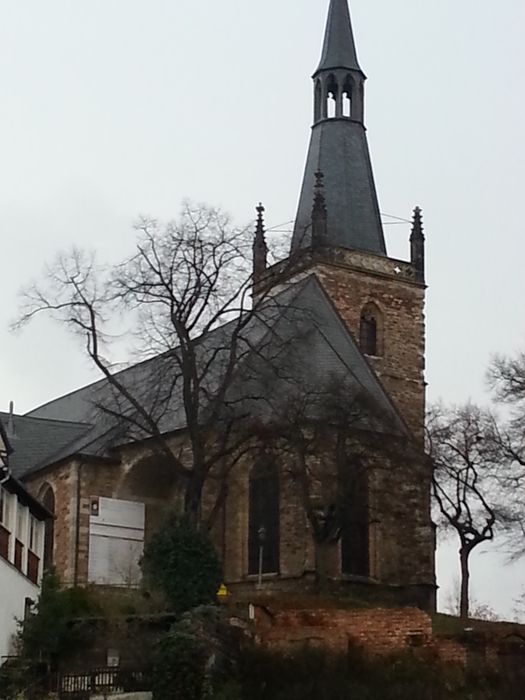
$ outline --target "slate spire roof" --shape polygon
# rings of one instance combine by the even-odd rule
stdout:
[[[327,235],[324,245],[366,251],[386,256],[386,248],[364,122],[364,85],[366,78],[359,65],[347,0],[331,0],[321,61],[314,75],[314,122],[291,246],[292,253],[312,246],[312,223],[311,216],[316,184],[316,173],[321,172],[324,176],[324,186],[327,214]]]
[[[362,72],[358,61],[349,9],[347,0],[331,0],[329,9],[324,42],[320,63],[315,73],[314,78],[322,71],[340,68]]]

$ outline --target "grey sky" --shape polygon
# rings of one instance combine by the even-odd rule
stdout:
[[[200,0],[0,0],[0,223],[1,229],[0,400],[4,409],[11,398],[20,412],[80,385],[95,376],[74,342],[43,321],[16,337],[7,332],[7,322],[16,309],[16,290],[60,250],[73,244],[96,248],[103,257],[116,258],[133,243],[131,224],[140,212],[164,218],[176,215],[183,197],[223,206],[240,222],[248,222],[259,199],[266,205],[269,227],[294,218],[312,115],[310,76],[319,58],[327,0]],[[382,212],[408,218],[415,204],[423,207],[428,244],[428,377],[430,398],[485,400],[483,374],[491,352],[525,348],[525,325],[523,316],[525,240],[521,194],[525,180],[525,97],[523,92],[525,11],[524,0],[352,0],[351,5],[360,61],[367,75],[366,119]],[[503,612],[511,609],[504,587],[520,588],[516,572],[505,572],[503,584],[493,558],[480,558],[482,586],[474,585],[480,598],[491,598]],[[390,255],[407,256],[408,226],[386,226]]]

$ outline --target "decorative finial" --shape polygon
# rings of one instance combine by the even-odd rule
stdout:
[[[324,243],[326,239],[327,229],[327,211],[324,190],[324,173],[318,170],[315,174],[314,199],[312,214],[312,246],[315,247]]]
[[[423,235],[423,228],[422,211],[420,207],[416,206],[413,213],[413,220],[412,235]]]
[[[253,246],[253,280],[254,284],[258,283],[264,275],[267,269],[268,249],[265,238],[265,232],[264,215],[265,209],[261,202],[256,208],[257,214],[257,220]]]
[[[413,217],[412,231],[410,236],[411,252],[411,262],[415,269],[416,279],[420,282],[424,283],[425,279],[425,240],[423,224],[422,211],[418,205],[414,210]]]
[[[256,210],[258,215],[257,218],[257,227],[256,232],[261,232],[264,234],[265,229],[264,228],[264,216],[265,208],[262,204],[261,202],[256,208]]]

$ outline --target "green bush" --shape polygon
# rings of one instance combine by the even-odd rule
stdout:
[[[58,658],[64,659],[77,650],[85,641],[85,632],[81,624],[72,626],[71,621],[76,618],[82,617],[91,612],[89,598],[87,591],[77,588],[61,589],[59,578],[53,570],[44,574],[41,591],[37,605],[36,612],[20,623],[17,645],[20,656],[27,661],[36,661],[45,663],[52,667]]]
[[[14,698],[21,693],[29,693],[32,698],[47,697],[48,685],[51,671],[56,671],[59,662],[63,663],[85,645],[91,634],[87,626],[76,619],[92,613],[88,592],[80,588],[61,589],[59,578],[52,570],[44,574],[40,595],[35,611],[24,620],[20,621],[16,642],[17,657],[12,659],[0,669],[0,697]]]
[[[182,631],[174,627],[170,633],[164,638],[160,644],[152,676],[152,690],[154,700],[202,700],[204,694],[206,666],[206,654],[202,645],[194,635]]]
[[[470,679],[462,669],[441,664],[429,658],[420,658],[410,653],[406,653],[388,657],[371,659],[357,651],[339,655],[306,648],[287,655],[257,649],[245,650],[240,658],[239,689],[231,696],[233,700],[442,700],[514,700],[519,697],[518,686],[510,689],[504,678],[490,678],[482,675]]]
[[[149,585],[163,592],[173,610],[179,614],[198,606],[215,602],[217,592],[222,581],[222,570],[214,548],[208,537],[202,532],[197,530],[183,520],[173,517],[153,536],[146,548],[141,564],[145,578]]]

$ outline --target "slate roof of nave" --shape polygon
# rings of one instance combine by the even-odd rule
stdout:
[[[263,420],[277,410],[276,401],[291,394],[335,383],[347,386],[350,392],[370,397],[388,422],[390,432],[406,433],[407,429],[383,387],[314,274],[290,286],[265,303],[261,311],[252,317],[245,329],[246,356],[237,369],[237,375],[229,390],[229,402],[237,410],[243,405],[243,413],[259,413]],[[124,437],[118,426],[109,424],[107,415],[101,418],[99,405],[115,407],[116,398],[105,379],[44,404],[21,417],[15,417],[15,426],[19,436],[12,446],[19,452],[14,461],[16,471],[21,477],[74,454],[109,456],[111,447],[131,441],[130,436]],[[173,358],[158,356],[119,372],[120,381],[148,404],[160,427],[165,433],[185,428],[185,415],[182,403],[182,389],[175,375]],[[236,322],[231,322],[213,331],[199,341],[199,348],[203,362],[213,355],[216,359],[216,372],[209,372],[205,382],[207,390],[212,392],[218,382]],[[378,425],[372,425],[363,417],[361,428],[378,431]],[[172,390],[163,393],[172,380]],[[254,395],[266,400],[256,401]],[[137,434],[135,440],[146,436]]]

